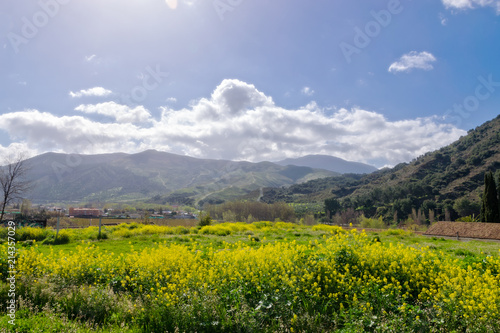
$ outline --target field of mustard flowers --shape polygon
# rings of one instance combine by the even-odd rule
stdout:
[[[500,259],[497,253],[473,255],[469,250],[441,251],[435,245],[403,244],[406,238],[416,237],[410,232],[391,230],[376,235],[324,225],[309,227],[288,223],[257,222],[252,224],[227,223],[197,228],[149,226],[137,224],[108,227],[98,241],[96,227],[79,230],[62,230],[56,240],[52,230],[23,228],[17,230],[16,289],[17,304],[16,325],[11,325],[4,306],[0,311],[0,332],[500,332]],[[0,245],[0,301],[7,305],[9,284],[6,279],[8,274],[7,247],[6,243]],[[150,245],[132,241],[138,239],[145,241],[153,237]],[[395,236],[396,241],[385,241],[387,235]],[[127,251],[117,245],[129,242]],[[73,243],[71,250],[61,250]],[[112,251],[114,243],[119,251]]]

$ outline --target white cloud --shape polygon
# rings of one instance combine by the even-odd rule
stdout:
[[[85,61],[87,62],[91,62],[96,59],[96,55],[94,54],[93,54],[89,56],[85,56]]]
[[[419,53],[415,51],[411,51],[410,53],[404,55],[397,61],[391,64],[388,70],[390,72],[408,72],[413,69],[432,70],[433,68],[432,63],[436,61],[436,59],[431,53],[423,51]]]
[[[70,92],[69,95],[74,98],[87,97],[91,96],[102,97],[109,96],[113,92],[102,87],[95,87],[85,90],[81,90],[78,92]]]
[[[329,154],[350,160],[373,163],[378,166],[391,165],[410,160],[428,151],[434,150],[452,142],[467,133],[449,124],[439,124],[435,118],[425,118],[391,121],[378,113],[357,108],[341,109],[329,114],[327,109],[323,109],[313,102],[299,109],[287,109],[277,106],[272,99],[258,90],[253,85],[237,80],[224,80],[215,90],[209,98],[202,98],[181,110],[164,107],[159,119],[153,119],[143,107],[132,109],[112,102],[80,107],[78,111],[103,114],[117,119],[119,123],[106,123],[93,121],[83,116],[59,116],[34,110],[7,113],[0,115],[0,128],[9,133],[14,141],[39,152],[50,151],[87,153],[122,152],[138,152],[150,148],[204,158],[259,161],[274,160],[311,154]],[[148,120],[148,123],[130,122],[130,118]]]
[[[0,129],[6,130],[16,142],[40,153],[48,151],[86,153],[99,153],[135,150],[138,146],[133,142],[144,137],[143,130],[132,124],[113,124],[95,122],[80,116],[65,116],[59,117],[49,113],[36,110],[27,110],[0,115]]]
[[[441,0],[446,8],[458,9],[463,10],[468,9],[472,9],[478,7],[492,7],[496,9],[497,14],[500,14],[500,0]]]
[[[301,91],[301,93],[307,96],[311,96],[314,95],[315,91],[311,89],[312,88],[305,86],[307,87],[304,87]]]
[[[448,22],[448,20],[441,12],[439,15],[439,20],[440,18],[441,25],[446,26]]]
[[[0,165],[1,165],[6,161],[1,158],[4,158],[10,156],[15,156],[20,152],[22,152],[28,158],[37,155],[37,151],[32,149],[25,143],[11,143],[9,146],[5,147],[1,145],[0,146]]]
[[[138,106],[134,108],[131,108],[125,105],[121,105],[114,102],[104,102],[106,103],[83,105],[79,105],[75,110],[83,112],[89,114],[98,114],[114,118],[117,122],[122,123],[137,123],[146,122],[150,120],[151,114],[142,106]]]

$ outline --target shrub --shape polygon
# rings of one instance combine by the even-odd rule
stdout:
[[[202,217],[200,216],[199,226],[201,226],[202,227],[211,225],[212,220],[209,214],[206,214],[206,215]]]
[[[16,240],[19,241],[32,240],[41,241],[48,237],[50,235],[55,235],[54,231],[50,229],[37,228],[27,227],[23,227],[21,228],[17,228],[16,231]]]
[[[312,227],[313,232],[314,231],[323,231],[328,232],[334,234],[345,233],[345,230],[342,228],[338,226],[332,226],[323,224],[319,224]]]
[[[189,234],[189,229],[185,228],[187,227],[180,226],[176,226],[178,227],[174,227],[173,230],[174,234]]]
[[[479,222],[479,217],[475,217],[474,215],[470,216],[467,216],[456,219],[456,222]]]
[[[114,236],[123,238],[127,238],[131,237],[134,233],[130,230],[126,229],[120,229],[113,232],[113,234]]]
[[[377,219],[370,218],[366,218],[363,214],[360,218],[360,224],[362,228],[363,228],[383,229],[387,227],[383,220],[381,216]]]
[[[53,244],[56,245],[62,244],[66,244],[70,242],[70,233],[66,230],[60,230],[59,234],[57,236],[54,240]]]

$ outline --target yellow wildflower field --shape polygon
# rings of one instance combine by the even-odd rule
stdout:
[[[195,242],[184,244],[158,243],[152,247],[119,254],[103,251],[94,243],[83,243],[71,254],[54,251],[44,255],[36,245],[19,251],[16,263],[19,310],[29,318],[49,313],[57,318],[67,318],[71,322],[86,323],[93,330],[112,329],[135,332],[343,332],[446,332],[450,331],[491,332],[500,331],[500,260],[498,256],[486,256],[480,260],[467,262],[426,247],[422,248],[374,241],[366,233],[327,226],[314,226],[311,230],[323,232],[323,236],[306,242],[288,241],[260,242],[253,239],[253,232],[265,230],[278,233],[294,226],[286,223],[250,224],[231,223],[198,228],[196,233],[216,235],[223,240],[225,235],[248,232],[249,242],[222,242],[222,246],[211,246]],[[7,262],[2,259],[0,269],[3,279],[0,298],[4,302],[7,291]],[[133,229],[139,234],[157,233],[151,225]],[[2,253],[7,251],[5,244],[0,246]]]

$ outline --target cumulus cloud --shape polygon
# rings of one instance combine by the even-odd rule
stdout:
[[[10,145],[5,147],[1,145],[0,146],[0,165],[2,165],[6,161],[2,159],[11,156],[15,156],[20,152],[22,152],[25,156],[27,158],[37,155],[38,152],[30,147],[25,143],[20,143],[14,142],[16,143],[11,143]]]
[[[395,121],[390,121],[377,112],[356,108],[338,110],[332,113],[313,102],[301,108],[287,109],[277,106],[270,97],[261,92],[253,85],[237,80],[224,80],[208,98],[202,98],[181,110],[163,106],[160,118],[145,117],[149,123],[129,122],[105,123],[94,121],[82,116],[59,116],[34,110],[15,112],[0,115],[0,129],[7,131],[16,142],[22,143],[38,151],[55,151],[84,153],[123,152],[138,152],[150,148],[204,158],[243,160],[255,161],[274,160],[311,154],[329,154],[350,160],[372,163],[378,166],[397,164],[448,144],[467,133],[449,124],[440,124],[433,118],[423,118]],[[108,106],[82,106],[80,111],[85,112],[105,114],[118,120],[117,109],[124,107],[108,103]]]
[[[497,14],[500,14],[500,0],[441,0],[446,8],[458,9],[463,10],[468,9],[472,9],[478,7],[492,7],[496,9]]]
[[[436,61],[436,58],[431,53],[427,52],[420,52],[412,51],[411,53],[405,54],[397,61],[391,64],[388,71],[393,73],[396,72],[409,72],[413,69],[432,70],[433,68],[432,63]]]
[[[132,124],[99,123],[80,116],[57,116],[47,112],[41,112],[37,110],[28,110],[0,115],[0,129],[6,130],[15,141],[39,152],[53,151],[57,152],[100,153],[132,150],[137,149],[136,141],[144,138],[144,130]]]
[[[109,96],[113,92],[102,87],[96,87],[85,90],[81,90],[78,92],[74,92],[70,91],[69,95],[73,98],[90,97],[88,96],[104,97]]]
[[[131,108],[125,105],[121,105],[114,102],[104,102],[106,103],[84,105],[80,105],[74,109],[80,111],[84,113],[91,114],[98,114],[114,118],[117,122],[122,123],[137,123],[146,122],[150,120],[151,114],[142,106],[138,106],[134,108]]]

